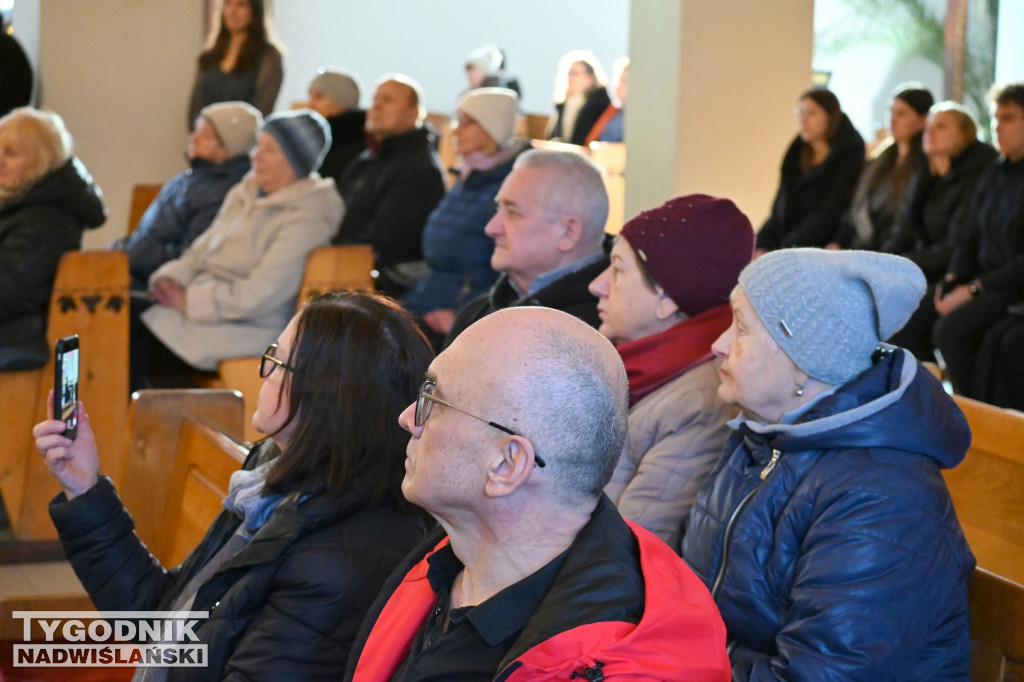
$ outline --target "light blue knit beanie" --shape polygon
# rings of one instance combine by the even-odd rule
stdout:
[[[277,141],[294,171],[299,178],[305,177],[319,168],[331,144],[331,134],[329,125],[321,115],[310,109],[300,109],[293,111],[275,113],[265,118],[261,131],[269,134]]]
[[[904,257],[865,251],[833,251],[806,247],[773,251],[753,261],[740,274],[739,283],[770,335],[799,368],[810,376],[832,385],[842,385],[870,367],[872,354],[879,343],[887,339],[904,325],[917,308],[926,288],[925,276],[917,265]]]

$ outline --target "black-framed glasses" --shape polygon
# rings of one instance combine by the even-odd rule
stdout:
[[[270,345],[262,356],[259,369],[260,378],[268,378],[273,371],[277,366],[289,371],[295,372],[295,368],[283,361],[275,357],[279,345],[275,343]]]
[[[421,386],[418,395],[415,408],[414,419],[415,426],[422,427],[429,417],[434,403],[447,407],[511,435],[522,435],[510,428],[465,411],[434,395],[436,384],[433,380],[426,380]],[[547,465],[543,458],[534,451],[534,458],[538,467],[542,468]]]

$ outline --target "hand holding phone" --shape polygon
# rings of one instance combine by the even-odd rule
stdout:
[[[79,339],[78,335],[72,335],[57,340],[55,348],[54,418],[61,420],[65,423],[64,436],[73,440],[77,434],[78,421],[77,410],[78,399],[80,358]]]

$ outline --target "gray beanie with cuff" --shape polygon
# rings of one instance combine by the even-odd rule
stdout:
[[[222,146],[233,156],[246,154],[253,145],[258,129],[263,123],[263,118],[260,112],[248,103],[239,101],[210,104],[201,110],[199,116],[206,119],[213,128]]]
[[[917,265],[902,256],[864,251],[836,251],[808,248],[793,248],[773,251],[751,262],[740,274],[739,283],[768,332],[790,359],[809,376],[832,385],[843,385],[871,366],[871,357],[876,347],[901,328],[916,310],[926,289],[925,277]]]
[[[358,109],[360,97],[360,86],[356,75],[339,69],[327,67],[319,69],[318,74],[309,85],[309,90],[317,90],[325,95],[345,110]]]
[[[331,144],[331,134],[329,125],[321,115],[310,109],[297,110],[272,114],[265,119],[261,131],[269,134],[278,142],[288,161],[298,177],[303,178],[319,168]]]

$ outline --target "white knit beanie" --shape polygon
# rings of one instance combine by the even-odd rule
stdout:
[[[232,101],[209,105],[201,110],[200,117],[205,118],[211,125],[224,148],[233,156],[247,153],[254,143],[257,132],[263,121],[263,117],[259,111],[247,103],[239,101]]]
[[[874,349],[902,327],[916,310],[926,289],[925,277],[918,266],[904,257],[867,251],[836,251],[808,248],[794,248],[773,251],[751,262],[739,275],[739,283],[768,332],[790,359],[809,376],[833,385],[844,384],[870,367]]]
[[[476,68],[488,76],[497,75],[500,70],[503,57],[499,48],[493,44],[487,44],[467,54],[465,64],[467,67],[471,66]]]
[[[513,90],[489,87],[470,90],[459,99],[456,106],[457,111],[465,114],[477,121],[487,134],[501,147],[508,147],[514,138],[516,117],[517,95]]]

